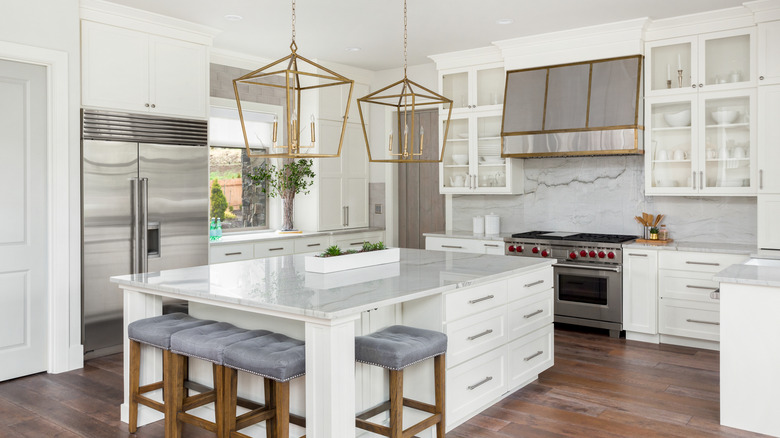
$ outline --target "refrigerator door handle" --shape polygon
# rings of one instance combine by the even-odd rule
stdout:
[[[140,268],[142,273],[148,272],[148,178],[140,178],[140,219],[139,223],[140,233],[140,251],[138,254],[140,261]]]
[[[130,178],[131,188],[131,241],[131,263],[132,273],[136,274],[140,272],[139,254],[140,252],[140,232],[139,225],[140,219],[139,204],[139,178],[135,177]]]

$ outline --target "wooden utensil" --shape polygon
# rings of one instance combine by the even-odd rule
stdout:
[[[642,225],[645,226],[645,224],[643,218],[638,217],[640,216],[635,216],[635,220]]]
[[[665,215],[661,214],[659,214],[656,219],[654,224],[654,228],[655,226],[656,228],[661,221]]]

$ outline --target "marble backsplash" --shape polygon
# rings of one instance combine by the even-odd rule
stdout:
[[[669,230],[671,238],[682,241],[701,242],[727,242],[756,245],[757,231],[756,197],[665,197],[644,195],[644,162],[642,157],[634,156],[594,157],[527,159],[524,163],[525,186],[523,195],[452,195],[452,230],[471,230],[473,216],[495,213],[501,217],[501,232],[516,232],[540,230],[628,234],[641,235],[642,228],[633,217],[643,212],[666,215],[663,221]]]

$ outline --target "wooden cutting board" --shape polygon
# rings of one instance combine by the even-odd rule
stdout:
[[[673,239],[661,240],[640,239],[636,239],[635,243],[663,246],[673,242]]]

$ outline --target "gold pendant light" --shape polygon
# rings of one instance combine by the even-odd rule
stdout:
[[[354,85],[354,81],[327,68],[305,58],[297,53],[295,21],[295,0],[292,0],[292,41],[290,46],[291,54],[238,78],[233,80],[233,85],[247,153],[251,157],[280,158],[312,158],[339,157],[345,133],[350,102]],[[239,89],[239,84],[267,87],[260,91],[261,94],[274,95],[278,89],[284,90],[286,105],[284,131],[278,132],[278,119],[274,119],[271,145],[260,145],[268,147],[268,153],[255,153],[251,151],[243,114]],[[314,113],[318,101],[317,94],[323,87],[349,87],[338,144],[335,148],[336,138],[317,139]],[[302,118],[302,108],[306,109],[304,116],[308,113],[310,122],[308,128]],[[243,93],[247,93],[245,86]]]
[[[359,114],[363,130],[369,161],[373,162],[396,163],[429,163],[442,162],[452,110],[452,100],[414,82],[407,77],[407,4],[404,0],[404,75],[402,79],[379,90],[357,99]],[[435,106],[442,105],[448,109],[447,118],[444,127],[443,141],[438,159],[426,158],[424,154],[424,132],[422,126],[418,137],[415,133],[415,120],[417,111]],[[387,146],[382,145],[372,148],[368,137],[366,124],[363,113],[363,104],[377,104],[395,108],[397,119],[397,135],[389,134]]]

